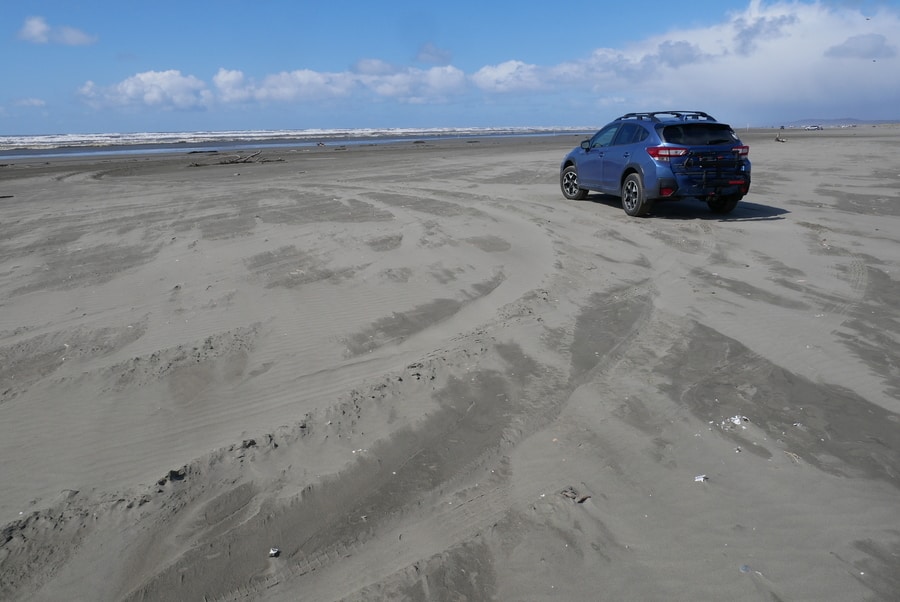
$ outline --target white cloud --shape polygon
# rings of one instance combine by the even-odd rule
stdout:
[[[658,62],[669,67],[678,67],[684,65],[698,62],[704,59],[705,55],[696,45],[684,40],[667,40],[660,43],[654,58]]]
[[[94,106],[149,106],[167,108],[201,108],[212,104],[287,103],[319,103],[341,98],[364,104],[385,99],[398,103],[439,103],[468,94],[467,102],[524,93],[538,105],[556,106],[562,97],[566,107],[581,108],[587,113],[664,108],[700,108],[716,113],[725,109],[749,118],[795,107],[805,112],[828,106],[830,111],[847,114],[842,107],[869,109],[900,106],[899,53],[900,12],[885,9],[869,18],[843,4],[794,0],[751,0],[746,9],[728,14],[720,23],[709,27],[685,28],[643,38],[618,48],[598,47],[585,56],[556,64],[544,65],[515,60],[484,66],[469,75],[448,63],[425,69],[394,65],[377,58],[363,58],[350,69],[334,73],[300,69],[252,77],[239,70],[220,68],[208,87],[201,79],[175,71],[147,71],[105,88],[88,81],[80,92]],[[429,43],[421,48],[417,61],[437,63],[450,57]],[[52,37],[43,19],[30,22],[30,36],[35,40]]]
[[[260,85],[253,90],[253,95],[256,99],[264,101],[286,101],[315,100],[346,96],[350,94],[355,85],[355,77],[349,73],[340,73],[318,72],[307,69],[302,69],[289,72],[283,72],[266,76]]]
[[[699,52],[696,61],[682,63],[672,70],[659,63],[651,78],[618,82],[624,89],[627,84],[637,85],[637,91],[645,94],[651,91],[650,82],[667,92],[679,106],[719,106],[750,115],[784,109],[815,113],[821,107],[840,113],[853,107],[873,106],[883,98],[900,102],[900,80],[889,74],[900,71],[900,65],[878,64],[878,70],[872,69],[871,62],[860,68],[859,63],[838,60],[838,56],[877,54],[879,58],[893,57],[895,52],[887,39],[897,40],[900,24],[897,13],[884,13],[877,19],[867,20],[859,11],[831,8],[824,3],[790,2],[752,2],[748,9],[715,27],[702,30],[674,32],[667,38],[691,40]],[[640,47],[631,50],[639,55]],[[867,95],[871,100],[861,101]]]
[[[442,49],[430,42],[423,45],[418,52],[415,60],[420,63],[427,63],[442,66],[450,65],[452,56],[450,52]]]
[[[463,71],[455,67],[449,66],[434,67],[428,70],[423,73],[423,88],[427,91],[436,94],[454,94],[462,92],[466,86],[466,77]]]
[[[900,19],[896,12],[883,11],[869,20],[856,10],[834,9],[825,4],[794,1],[764,2],[752,1],[746,10],[733,13],[717,26],[678,30],[639,40],[623,48],[598,48],[585,58],[545,67],[513,60],[483,67],[472,75],[472,82],[487,94],[525,92],[550,94],[586,90],[601,98],[621,98],[623,110],[651,108],[668,105],[691,108],[724,107],[746,115],[762,114],[779,106],[814,107],[827,105],[840,112],[842,106],[857,107],[864,96],[872,106],[900,106],[900,85],[897,46]],[[878,58],[878,63],[867,62],[869,69],[847,58]]]
[[[403,102],[437,101],[463,91],[466,86],[466,77],[462,71],[452,66],[436,67],[425,70],[413,68],[398,68],[376,58],[358,61],[353,71],[336,73],[318,72],[304,69],[267,75],[258,83],[247,79],[242,71],[220,68],[212,80],[218,92],[218,99],[226,104],[252,101],[269,102],[300,102],[363,95],[366,91],[378,98],[389,98]]]
[[[89,81],[78,91],[86,101],[97,107],[116,107],[141,106],[165,109],[198,109],[206,107],[213,99],[204,82],[193,76],[183,75],[177,70],[149,71],[134,75],[113,86],[102,88]]]
[[[92,36],[78,29],[68,26],[51,27],[46,21],[44,17],[34,16],[26,19],[18,34],[20,39],[33,43],[41,44],[54,43],[73,46],[94,44],[97,40],[96,36]]]
[[[367,75],[387,75],[396,73],[397,69],[388,63],[379,59],[363,59],[358,61],[354,67],[355,72]]]
[[[753,52],[759,45],[767,40],[776,40],[785,36],[788,29],[796,23],[797,16],[793,14],[778,14],[774,15],[749,15],[735,19],[731,25],[735,30],[734,37],[736,53],[743,55],[747,55]]]
[[[897,56],[897,49],[895,45],[889,44],[885,36],[880,34],[871,33],[851,36],[842,43],[831,47],[826,50],[825,55],[829,57],[866,59],[889,58]]]
[[[549,83],[543,75],[540,67],[515,60],[511,60],[492,66],[485,66],[472,75],[472,80],[478,88],[490,92],[510,92],[526,90],[536,90],[546,87]]]
[[[95,43],[97,38],[79,30],[68,26],[62,26],[52,31],[54,41],[66,45],[89,45]]]
[[[360,74],[358,81],[362,86],[374,92],[376,95],[384,97],[395,97],[411,96],[415,83],[413,75],[408,71],[374,75]]]
[[[226,103],[247,101],[253,97],[253,90],[246,83],[243,72],[236,70],[228,70],[221,67],[213,78],[213,82],[219,92],[221,100]]]
[[[19,38],[34,43],[45,43],[49,42],[50,29],[43,17],[28,17],[25,22],[19,33]]]
[[[17,100],[14,104],[17,106],[37,108],[46,106],[46,102],[44,100],[36,98],[25,98]]]
[[[464,91],[466,86],[465,74],[457,68],[449,66],[431,68],[426,70],[411,68],[384,74],[370,75],[360,74],[358,82],[361,86],[373,92],[380,97],[392,98],[404,102],[420,103],[430,101],[439,101]]]

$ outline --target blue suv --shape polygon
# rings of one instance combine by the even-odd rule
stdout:
[[[621,197],[623,209],[629,216],[643,216],[650,212],[655,202],[693,197],[706,201],[711,211],[720,214],[730,213],[749,190],[751,166],[748,158],[749,147],[743,144],[730,126],[701,111],[659,111],[643,113],[628,113],[611,122],[565,156],[560,169],[560,182],[562,193],[567,199],[583,200],[590,190]]]

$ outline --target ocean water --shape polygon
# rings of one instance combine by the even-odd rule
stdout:
[[[71,134],[19,136],[0,136],[0,159],[4,159],[132,153],[159,153],[185,151],[239,150],[249,148],[294,147],[341,144],[364,144],[376,142],[388,143],[421,139],[441,139],[490,136],[537,136],[563,133],[592,132],[592,128],[546,127],[517,127],[513,128],[418,128],[269,130],[166,132]]]

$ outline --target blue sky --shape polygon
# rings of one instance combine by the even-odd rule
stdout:
[[[4,3],[0,35],[2,87],[0,91],[0,135],[267,129],[426,127],[596,126],[628,110],[701,109],[735,125],[773,125],[806,118],[900,119],[900,0],[769,1],[759,0],[624,1],[590,0],[497,2],[460,0],[450,2],[257,0],[182,1],[34,0]]]

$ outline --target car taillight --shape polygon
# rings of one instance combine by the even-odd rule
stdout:
[[[732,149],[739,158],[743,158],[749,156],[749,146],[743,145],[741,146],[736,146]]]
[[[668,161],[673,157],[678,157],[686,155],[689,149],[677,147],[669,147],[659,146],[657,147],[648,147],[646,150],[649,155],[656,160],[663,161]]]

